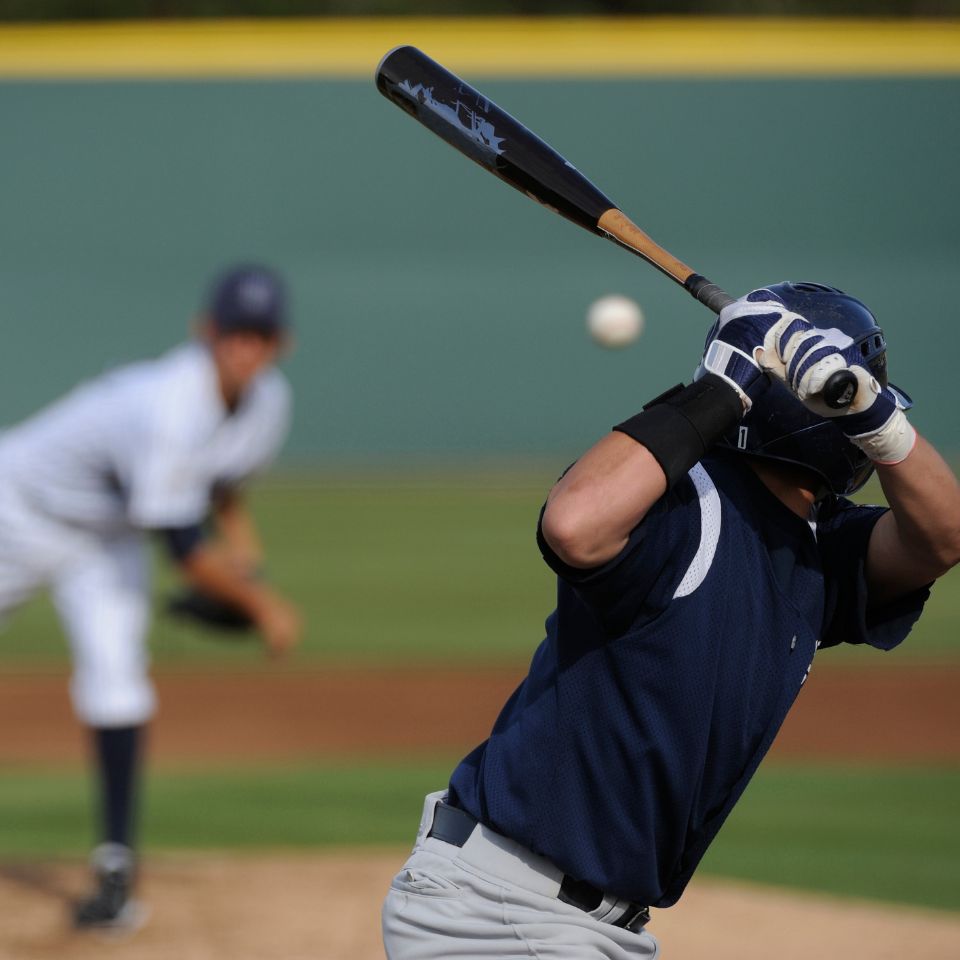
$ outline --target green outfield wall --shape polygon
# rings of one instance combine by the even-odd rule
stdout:
[[[369,77],[8,79],[0,83],[3,147],[0,153],[0,293],[5,340],[0,369],[0,420],[10,424],[78,380],[119,362],[158,352],[183,336],[208,276],[225,262],[253,257],[277,265],[291,281],[298,348],[285,364],[297,397],[296,425],[286,453],[289,462],[372,461],[410,456],[567,456],[694,368],[710,315],[661,275],[626,253],[539,208],[459,156],[380,97]],[[960,76],[735,76],[507,77],[470,74],[487,93],[549,140],[667,248],[733,292],[789,277],[837,284],[871,303],[888,334],[891,376],[915,396],[918,426],[946,448],[958,450],[956,383],[957,274],[960,261]],[[587,340],[583,316],[591,300],[610,291],[633,295],[647,311],[647,330],[638,344],[622,352],[604,351]]]

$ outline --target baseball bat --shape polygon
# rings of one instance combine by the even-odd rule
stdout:
[[[524,194],[593,233],[616,242],[660,270],[715,313],[736,299],[657,244],[574,166],[521,123],[461,79],[413,46],[399,46],[385,54],[376,71],[376,85],[382,94],[461,153]],[[849,405],[856,393],[857,380],[851,371],[838,371],[829,378],[821,395],[827,404],[838,409]]]

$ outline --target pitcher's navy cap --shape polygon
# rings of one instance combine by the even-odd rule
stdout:
[[[283,332],[287,327],[286,296],[283,284],[278,275],[267,267],[254,265],[242,265],[230,269],[218,278],[211,289],[207,306],[207,310],[216,329],[221,332],[250,331],[274,334]]]

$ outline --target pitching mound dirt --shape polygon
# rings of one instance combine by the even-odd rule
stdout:
[[[205,856],[162,857],[150,861],[142,892],[152,911],[146,926],[131,937],[115,939],[69,931],[66,921],[68,903],[83,887],[86,877],[81,865],[0,866],[0,960],[287,960],[383,960],[379,929],[380,900],[404,855],[399,852],[341,852],[318,855],[257,857]],[[953,960],[960,955],[960,917],[912,909],[794,894],[746,885],[697,880],[678,907],[655,912],[651,927],[661,941],[664,960],[900,960],[906,956],[934,960]]]

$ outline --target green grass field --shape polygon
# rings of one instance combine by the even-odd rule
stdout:
[[[255,492],[253,502],[268,547],[268,576],[294,597],[304,610],[308,629],[298,659],[329,659],[373,662],[525,660],[542,638],[543,622],[553,605],[554,580],[539,556],[534,536],[539,509],[555,473],[551,469],[498,473],[487,470],[472,476],[464,474],[369,476],[351,481],[321,478],[265,482]],[[261,662],[256,643],[221,643],[162,616],[162,598],[173,580],[164,558],[158,558],[158,611],[152,635],[155,660],[163,667],[211,665],[224,669]],[[0,669],[63,663],[64,645],[51,606],[41,599],[18,612],[0,642]],[[939,582],[924,617],[910,640],[892,656],[929,659],[960,658],[960,570]],[[831,650],[828,657],[867,657],[874,663],[892,660],[871,650]],[[868,489],[866,499],[877,499],[877,491]]]
[[[912,769],[777,765],[762,768],[706,857],[703,873],[960,911],[960,838],[954,817],[960,803],[960,769]],[[143,840],[147,851],[232,849],[249,851],[284,848],[307,849],[351,845],[398,845],[398,857],[414,837],[423,794],[444,785],[455,758],[428,763],[339,764],[240,770],[234,769],[153,773],[150,779]],[[83,854],[91,842],[91,802],[89,781],[80,772],[5,770],[0,795],[0,859]]]

